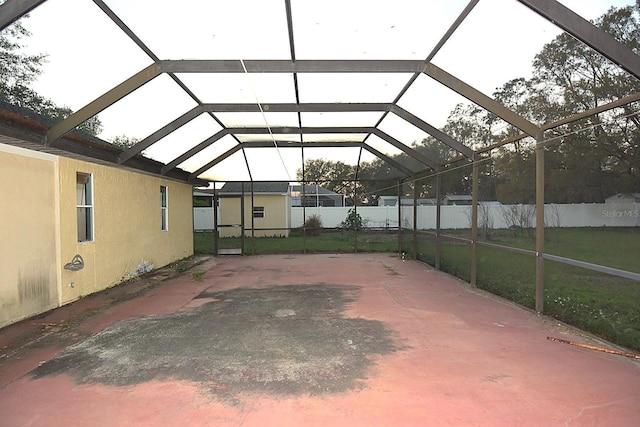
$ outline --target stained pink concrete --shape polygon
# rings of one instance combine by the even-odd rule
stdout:
[[[400,351],[376,358],[362,389],[331,395],[285,397],[266,394],[246,394],[236,404],[222,403],[199,386],[184,381],[158,380],[134,386],[118,387],[95,384],[78,385],[67,375],[34,379],[27,373],[63,349],[53,343],[24,354],[15,350],[27,341],[37,339],[33,321],[0,330],[0,426],[132,426],[387,426],[640,426],[640,364],[632,359],[549,341],[550,336],[602,346],[607,345],[584,334],[477,290],[423,264],[384,254],[358,254],[350,255],[301,255],[216,258],[197,268],[206,270],[203,281],[195,281],[188,272],[136,298],[108,307],[74,326],[80,334],[95,333],[120,320],[194,309],[202,302],[193,298],[205,289],[218,290],[245,287],[319,283],[361,285],[356,302],[351,303],[346,315],[381,321],[395,331]],[[50,320],[45,317],[36,321],[45,324]],[[63,315],[51,313],[60,322]],[[82,300],[74,310],[82,310]]]

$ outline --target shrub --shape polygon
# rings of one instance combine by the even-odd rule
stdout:
[[[306,231],[306,235],[313,236],[318,236],[322,233],[323,227],[320,216],[316,214],[314,214],[308,217],[303,226],[304,230]]]
[[[348,212],[347,216],[340,226],[345,229],[352,230],[357,230],[361,229],[363,225],[363,221],[361,216],[352,208]]]

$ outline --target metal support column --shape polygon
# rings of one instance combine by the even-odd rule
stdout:
[[[353,240],[354,248],[354,253],[358,252],[357,241],[358,233],[360,232],[361,226],[360,228],[357,220],[358,216],[357,209],[357,191],[356,186],[357,182],[355,180],[354,182],[353,196],[354,216],[354,242]]]
[[[543,314],[544,308],[544,263],[543,256],[544,252],[545,228],[544,208],[545,196],[544,187],[545,183],[544,170],[544,134],[541,130],[536,137],[536,284],[535,311],[539,314]]]
[[[255,224],[254,211],[255,207],[254,198],[254,184],[252,180],[250,184],[251,200],[251,254],[255,256]]]
[[[240,235],[241,241],[241,252],[243,256],[245,253],[245,186],[243,181],[241,185],[240,215],[241,225],[241,231]]]
[[[441,265],[441,236],[440,238],[441,230],[441,175],[439,172],[436,176],[436,227],[435,250],[435,268],[440,271]]]
[[[412,232],[413,242],[412,249],[413,255],[413,259],[418,259],[418,254],[417,231],[417,204],[418,196],[417,198],[418,192],[418,182],[419,181],[415,180],[413,190],[413,234]]]
[[[213,185],[213,207],[214,237],[214,253],[217,257],[219,248],[219,242],[218,215],[218,193],[216,189],[216,183],[214,180]]]
[[[402,234],[402,221],[401,198],[403,181],[399,179],[397,186],[397,196],[398,218],[398,251],[401,255],[403,253]]]
[[[302,175],[303,173],[302,188],[301,202],[302,210],[302,225],[301,225],[303,245],[303,254],[306,254],[306,196],[306,182],[304,174],[304,158],[303,160],[303,170]]]
[[[479,166],[476,158],[474,158],[472,169],[472,191],[471,230],[471,241],[472,239],[471,248],[471,261],[470,282],[473,287],[477,286],[477,251],[478,229],[478,206],[479,172]]]

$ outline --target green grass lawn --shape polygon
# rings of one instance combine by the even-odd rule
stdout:
[[[546,314],[628,348],[640,350],[640,282],[612,276],[547,260],[545,264],[545,293],[544,310]],[[640,273],[640,228],[608,229],[592,228],[552,229],[547,233],[548,239],[545,245],[545,251],[551,254]],[[535,307],[535,257],[491,247],[478,246],[478,261],[477,286],[531,309]],[[469,270],[471,255],[470,245],[463,242],[443,240],[441,255],[441,269],[466,281],[471,280]],[[492,237],[491,243],[531,250],[535,249],[535,242],[527,232],[515,233],[502,229]],[[433,265],[435,243],[430,236],[421,237],[418,253],[418,258]]]
[[[640,283],[546,260],[545,265],[545,314],[549,315],[625,347],[640,351]],[[568,228],[548,230],[544,251],[551,254],[640,273],[640,228]],[[399,247],[409,254],[413,253],[412,233],[404,231],[399,242],[397,233],[374,232],[370,233],[336,232],[325,232],[318,236],[279,238],[247,238],[245,242],[245,254],[296,253],[397,252]],[[491,247],[478,246],[478,262],[477,283],[479,287],[529,308],[535,307],[535,257]],[[441,269],[466,281],[470,280],[471,249],[469,244],[456,240],[443,239],[441,247]],[[535,242],[531,233],[527,231],[496,230],[492,233],[490,242],[504,246],[535,250]],[[435,241],[431,234],[418,234],[416,259],[435,265]],[[211,233],[195,233],[196,253],[213,253],[213,237]],[[240,247],[239,239],[220,239],[222,247]],[[467,238],[469,230],[460,230],[448,233]]]
[[[396,232],[371,232],[355,233],[351,231],[324,231],[318,236],[307,236],[293,235],[289,237],[259,238],[245,237],[245,253],[249,255],[271,254],[278,253],[340,253],[363,252],[397,252],[398,248]],[[194,234],[195,253],[208,254],[214,253],[214,240],[212,232],[198,232]],[[218,241],[221,248],[241,248],[240,238],[223,238]]]

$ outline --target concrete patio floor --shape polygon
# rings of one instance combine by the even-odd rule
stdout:
[[[181,274],[157,272],[155,276],[116,288],[0,330],[0,426],[418,426],[640,426],[640,363],[633,359],[551,341],[549,336],[613,349],[607,343],[485,293],[416,261],[403,261],[392,254],[327,254],[210,258]]]

